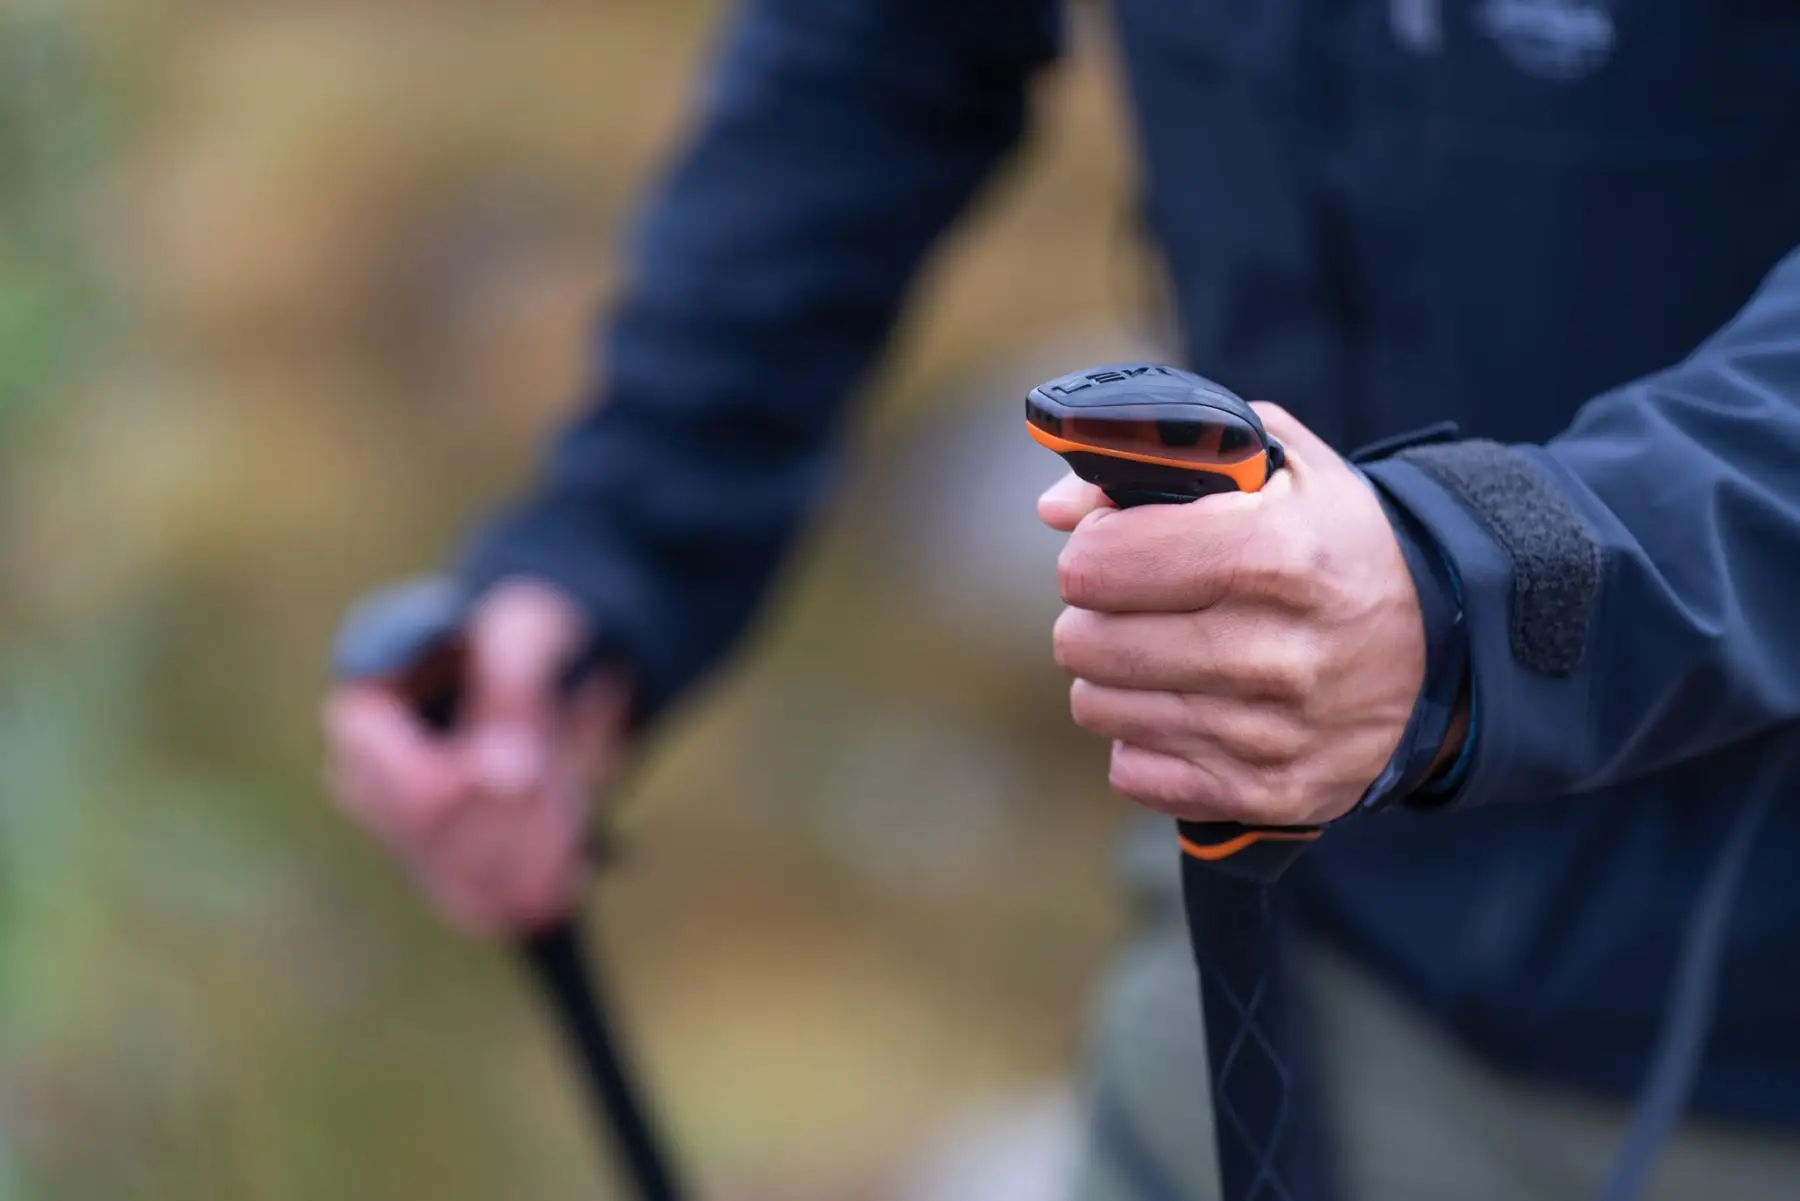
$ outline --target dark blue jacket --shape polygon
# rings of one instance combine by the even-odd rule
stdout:
[[[1437,542],[1461,578],[1478,727],[1467,779],[1435,812],[1403,807],[1340,824],[1297,881],[1312,916],[1472,1045],[1527,1073],[1621,1094],[1639,1085],[1685,920],[1729,818],[1760,795],[1775,801],[1725,947],[1721,1009],[1695,1101],[1714,1113],[1800,1123],[1800,550],[1800,254],[1800,154],[1800,5],[1769,0],[1115,0],[1142,158],[1147,224],[1173,279],[1189,365],[1246,394],[1279,399],[1341,450],[1447,417],[1471,440],[1387,457],[1368,472]],[[635,233],[631,286],[607,329],[596,402],[560,437],[532,492],[474,543],[464,566],[477,584],[516,571],[548,577],[576,593],[639,666],[652,712],[680,694],[731,646],[824,482],[847,398],[881,346],[919,261],[1021,135],[1028,78],[1058,51],[1059,18],[1050,0],[753,0],[728,30],[691,136]]]

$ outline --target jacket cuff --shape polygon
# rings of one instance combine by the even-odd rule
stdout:
[[[1428,798],[1431,803],[1464,807],[1559,796],[1577,782],[1561,778],[1557,765],[1566,761],[1566,743],[1585,728],[1590,678],[1579,670],[1598,603],[1601,578],[1597,544],[1547,476],[1521,452],[1492,443],[1468,442],[1415,450],[1362,469],[1437,542],[1460,584],[1469,655],[1471,727],[1457,782],[1445,794]],[[1473,721],[1480,714],[1479,737]]]
[[[1381,485],[1364,473],[1363,478],[1381,502],[1410,573],[1419,603],[1425,638],[1426,663],[1422,685],[1405,730],[1390,761],[1361,799],[1358,809],[1380,808],[1410,800],[1417,795],[1442,793],[1432,787],[1432,770],[1452,723],[1468,674],[1467,637],[1464,628],[1459,586],[1453,567],[1422,525],[1388,496]],[[1470,746],[1474,731],[1472,725],[1464,741],[1465,750]]]

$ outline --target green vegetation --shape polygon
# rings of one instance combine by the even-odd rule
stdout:
[[[99,304],[80,246],[83,212],[103,149],[104,123],[82,60],[83,46],[68,21],[49,9],[0,10],[0,270],[0,445],[23,416],[40,409],[72,368],[78,352],[93,336]]]

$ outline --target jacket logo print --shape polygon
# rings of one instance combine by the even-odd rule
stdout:
[[[1481,0],[1474,14],[1475,27],[1495,42],[1504,56],[1522,71],[1542,78],[1567,82],[1594,73],[1610,59],[1617,38],[1609,0]]]

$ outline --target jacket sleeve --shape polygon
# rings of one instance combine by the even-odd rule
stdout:
[[[1543,446],[1467,441],[1409,449],[1363,469],[1428,529],[1455,568],[1462,594],[1477,729],[1467,772],[1451,802],[1463,805],[1550,798],[1619,783],[1713,752],[1800,717],[1800,625],[1794,618],[1800,579],[1800,254],[1798,249],[1779,264],[1736,318],[1682,363],[1590,401],[1565,433]]]
[[[476,589],[513,574],[548,579],[574,595],[639,674],[642,710],[653,713],[709,667],[746,625],[794,531],[826,479],[845,401],[881,347],[923,256],[1022,134],[1030,74],[1055,55],[1059,13],[1052,0],[751,0],[728,28],[692,133],[644,212],[628,253],[629,282],[601,342],[590,402],[554,442],[531,491],[470,541],[461,574]]]

